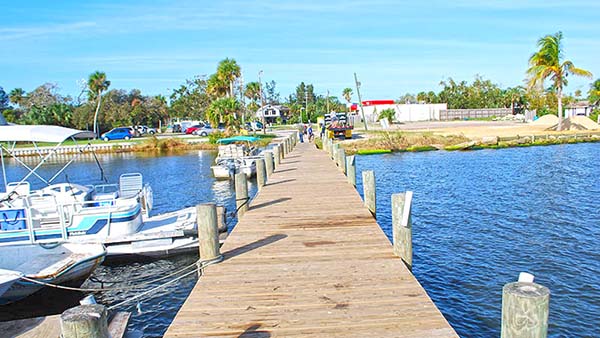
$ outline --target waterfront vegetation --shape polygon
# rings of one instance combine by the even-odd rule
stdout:
[[[209,121],[214,125],[221,123],[227,126],[230,134],[242,131],[244,121],[256,120],[255,111],[262,105],[286,105],[289,109],[287,123],[314,121],[329,111],[346,111],[353,100],[353,90],[347,87],[337,96],[322,88],[316,89],[313,84],[302,81],[289,96],[283,97],[277,90],[276,81],[263,81],[257,73],[258,81],[242,82],[242,68],[234,58],[226,58],[218,63],[214,73],[185,80],[167,96],[159,95],[145,95],[138,89],[127,90],[111,88],[110,76],[101,71],[95,71],[81,85],[81,92],[75,97],[61,95],[56,84],[46,83],[30,91],[15,87],[7,94],[0,86],[0,111],[9,122],[29,124],[49,124],[103,132],[115,127],[133,125],[166,126],[173,118]],[[525,109],[536,110],[538,116],[557,113],[562,107],[586,98],[591,106],[600,104],[600,78],[592,83],[586,97],[580,89],[571,94],[564,92],[568,74],[592,77],[591,73],[575,66],[572,62],[563,60],[562,32],[540,38],[537,45],[538,49],[529,59],[527,86],[502,88],[491,80],[476,75],[472,83],[448,78],[440,82],[441,90],[402,95],[395,101],[399,103],[447,103],[450,109],[483,108],[512,108],[514,112],[521,112]],[[384,149],[398,150],[409,148],[404,145],[407,135],[402,140]],[[394,110],[382,110],[379,115],[379,119],[394,119]],[[176,143],[156,140],[153,144],[162,147],[173,147]],[[447,140],[428,140],[427,145],[441,144],[448,147]],[[598,112],[597,108],[590,117],[597,120]],[[546,87],[543,80],[551,80],[551,85]],[[424,146],[417,140],[413,146],[419,147]]]

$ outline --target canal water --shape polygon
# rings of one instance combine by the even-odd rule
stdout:
[[[154,193],[154,206],[151,215],[168,212],[202,203],[211,202],[226,206],[228,213],[235,211],[235,188],[231,181],[214,179],[210,167],[214,162],[216,152],[202,151],[194,151],[160,156],[153,154],[130,153],[98,155],[98,161],[103,169],[104,179],[95,159],[89,156],[75,162],[55,181],[87,184],[118,183],[119,177],[122,173],[138,172],[142,174],[145,182],[152,186]],[[195,263],[198,258],[196,252],[163,259],[142,259],[114,261],[99,267],[92,276],[93,281],[87,281],[82,287],[97,288],[112,288],[116,290],[94,293],[97,301],[108,306],[112,306],[137,295],[141,292],[165,282],[164,280],[148,284],[138,290],[124,290],[135,284],[150,281]],[[129,330],[147,337],[161,337],[195,284],[198,277],[194,274],[135,301],[119,306],[114,310],[132,312]],[[18,303],[0,307],[0,320],[9,320],[60,313],[68,308],[75,306],[86,294],[78,292],[50,290],[45,289]],[[49,178],[67,162],[66,158],[59,158],[51,161],[39,171],[43,177]],[[12,162],[9,167],[7,182],[18,180],[26,174],[28,170]],[[249,181],[249,195],[254,196],[257,190],[255,179]],[[32,188],[40,188],[44,186],[40,180],[31,179]],[[228,222],[228,228],[232,228],[237,220],[233,216]],[[33,160],[29,159],[25,164],[34,165]]]
[[[551,290],[549,325],[549,335],[553,337],[600,337],[600,143],[460,152],[403,153],[357,157],[357,174],[364,170],[374,170],[377,184],[377,219],[387,236],[391,239],[390,194],[413,190],[413,272],[438,307],[461,337],[499,337],[500,331],[502,288],[504,284],[515,281],[522,270],[534,274],[536,281]],[[357,189],[362,193],[362,181],[359,173]]]
[[[413,210],[414,274],[451,324],[462,337],[499,337],[502,285],[516,280],[520,271],[534,273],[537,282],[551,289],[550,337],[599,337],[600,317],[600,183],[597,178],[600,159],[600,144],[576,144],[558,146],[464,152],[432,152],[357,156],[357,170],[375,170],[377,184],[378,222],[391,239],[390,194],[407,190],[414,190]],[[205,202],[224,204],[230,211],[235,208],[234,187],[227,181],[216,181],[209,170],[216,153],[196,151],[160,156],[131,153],[98,156],[109,182],[117,182],[120,174],[127,172],[141,172],[154,189],[154,215]],[[195,253],[164,259],[140,261],[121,261],[102,266],[93,275],[95,282],[85,282],[87,287],[115,287],[115,291],[96,293],[96,300],[111,307],[140,293],[135,290],[118,290],[133,284],[163,276],[195,262],[198,258]],[[149,337],[161,337],[196,282],[196,276],[192,275],[134,302],[120,306],[116,310],[133,312],[130,329]],[[57,313],[75,305],[86,294],[49,290],[35,295],[24,303],[0,307],[0,320]],[[88,184],[103,183],[94,159],[86,158],[75,163],[59,180]],[[13,164],[11,180],[26,172]],[[250,181],[250,195],[256,194],[256,184]],[[357,190],[362,191],[360,173]],[[51,166],[55,171],[62,161]]]

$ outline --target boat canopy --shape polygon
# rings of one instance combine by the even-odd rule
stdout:
[[[234,137],[219,139],[217,142],[221,144],[229,144],[237,142],[256,142],[260,140],[261,139],[256,137],[250,136],[234,136]]]
[[[0,125],[0,142],[39,142],[60,143],[70,138],[78,138],[80,139],[93,138],[95,133],[88,131],[84,131],[57,126],[43,125]]]

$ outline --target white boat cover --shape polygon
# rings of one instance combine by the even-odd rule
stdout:
[[[71,137],[83,139],[94,137],[94,133],[89,131],[84,131],[57,126],[43,125],[0,125],[0,142],[41,142],[60,143]]]

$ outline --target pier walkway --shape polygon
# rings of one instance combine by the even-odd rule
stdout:
[[[169,337],[286,337],[291,336],[350,337],[458,337],[454,331],[401,260],[393,254],[391,244],[363,203],[359,195],[324,152],[315,148],[314,144],[299,143],[297,148],[286,157],[251,204],[250,209],[242,218],[220,249],[226,259],[221,263],[207,267],[165,335]]]

